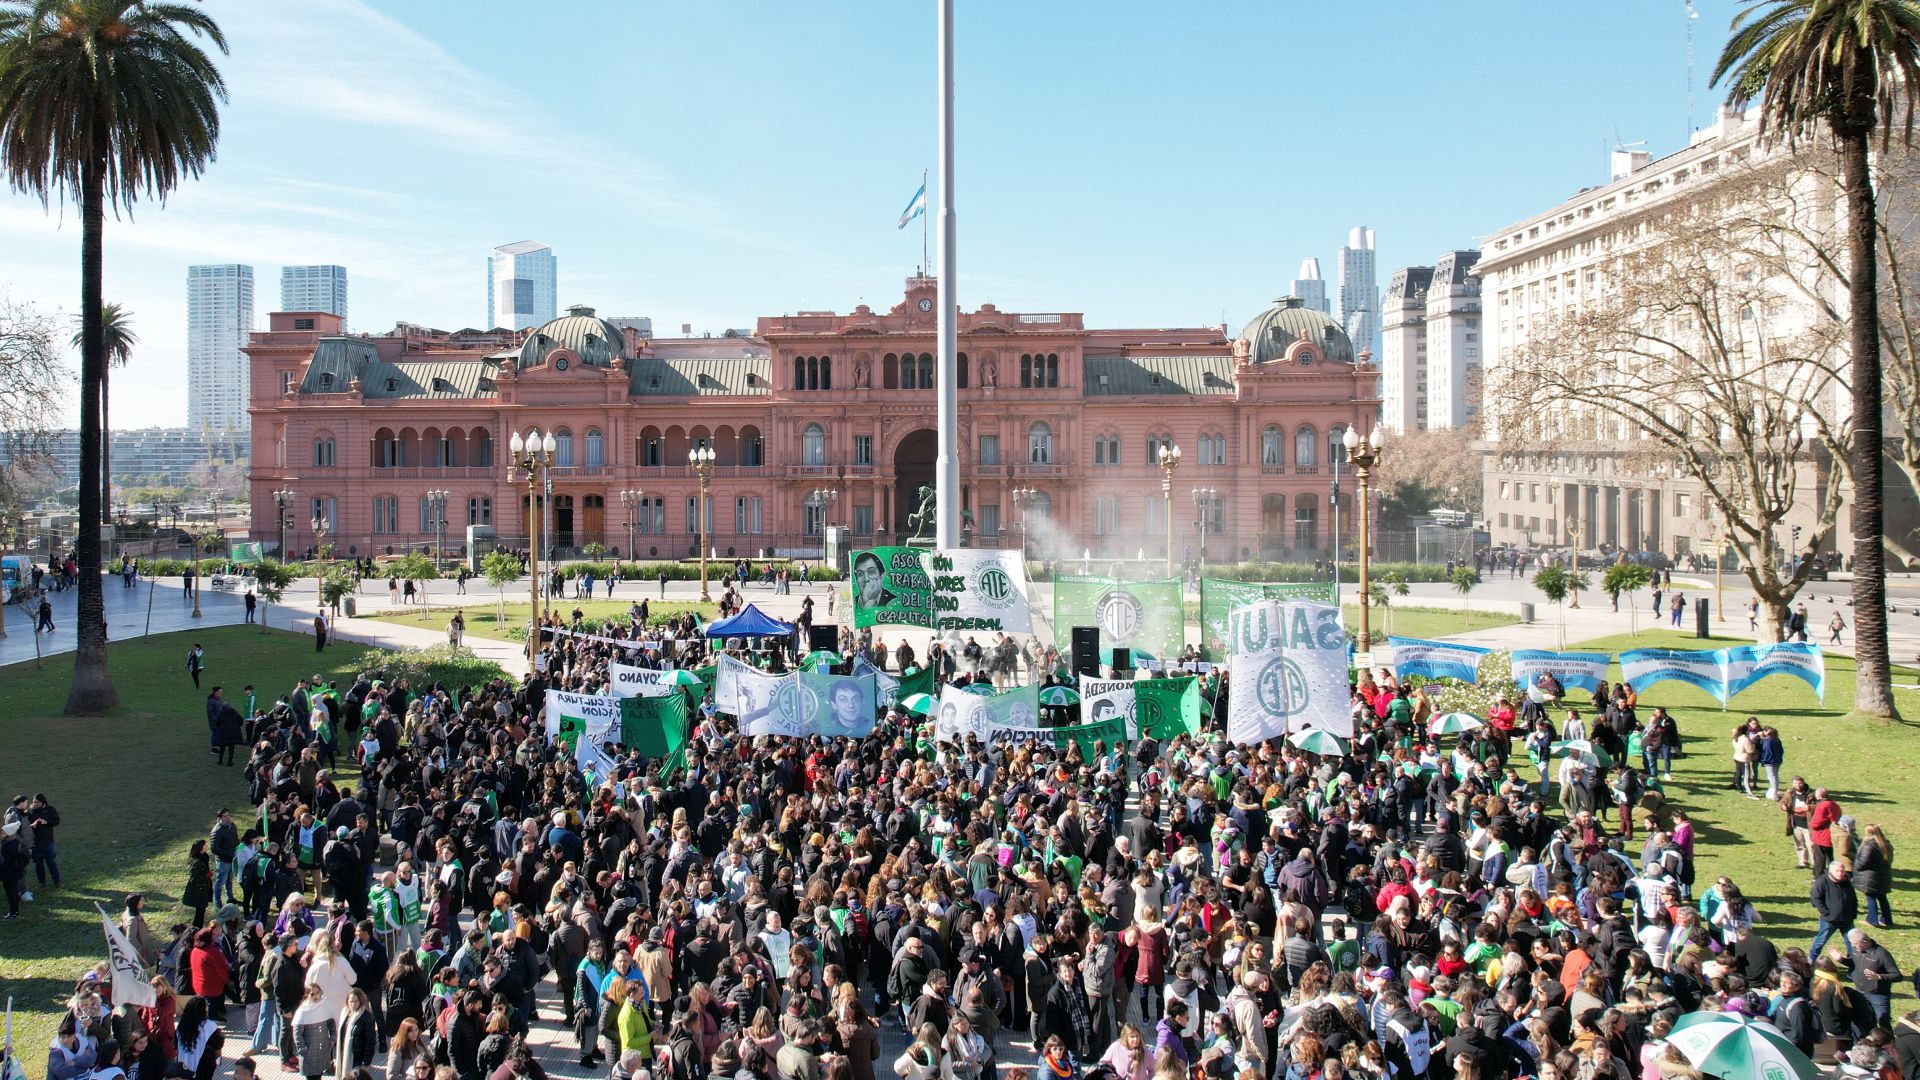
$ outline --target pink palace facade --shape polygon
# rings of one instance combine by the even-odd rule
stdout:
[[[699,481],[687,454],[697,444],[715,451],[707,510],[716,555],[821,554],[823,525],[846,528],[855,547],[904,539],[919,486],[932,483],[935,458],[935,281],[915,276],[892,309],[760,317],[753,336],[649,339],[577,307],[538,329],[444,332],[403,324],[383,336],[344,335],[340,318],[321,312],[280,312],[250,338],[253,536],[271,547],[281,538],[274,492],[290,490],[284,543],[296,554],[315,546],[312,518],[326,517],[336,554],[383,555],[430,547],[436,537],[428,491],[447,491],[446,552],[460,551],[469,525],[492,526],[499,546],[526,544],[529,487],[507,462],[512,431],[554,432],[559,444],[552,473],[551,540],[568,554],[596,541],[623,558],[684,558],[696,553]],[[1348,425],[1368,429],[1378,412],[1378,375],[1330,317],[1283,297],[1230,340],[1223,329],[1087,329],[1078,313],[1013,314],[986,304],[959,315],[958,419],[963,499],[978,546],[1028,546],[1034,556],[1164,557],[1167,509],[1156,451],[1170,441],[1183,451],[1172,489],[1176,542],[1183,558],[1201,554],[1213,561],[1250,557],[1313,559],[1331,548],[1330,461]]]

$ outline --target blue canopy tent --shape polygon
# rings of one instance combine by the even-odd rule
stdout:
[[[752,604],[748,604],[742,611],[730,617],[709,623],[704,633],[710,638],[791,636],[795,631],[795,625],[769,617]]]

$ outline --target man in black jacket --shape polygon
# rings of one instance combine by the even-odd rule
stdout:
[[[44,794],[36,794],[28,806],[28,821],[33,834],[32,858],[38,883],[42,888],[59,887],[61,880],[55,845],[55,830],[61,820],[59,812],[51,806]]]
[[[1850,873],[1845,864],[1836,861],[1828,864],[1824,873],[1814,879],[1810,893],[1811,903],[1819,917],[1818,929],[1809,949],[1809,957],[1818,959],[1829,939],[1837,933],[1842,935],[1848,954],[1852,956],[1853,946],[1845,935],[1854,925],[1858,908],[1857,894],[1850,880]]]
[[[1862,930],[1849,930],[1847,936],[1854,963],[1853,972],[1855,986],[1872,1007],[1877,1026],[1890,1028],[1892,1024],[1890,1000],[1893,987],[1902,977],[1898,965],[1888,950]]]

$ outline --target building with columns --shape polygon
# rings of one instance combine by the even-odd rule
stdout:
[[[824,526],[847,527],[855,545],[903,540],[919,487],[933,482],[935,454],[935,281],[918,275],[890,309],[763,316],[751,335],[665,339],[613,324],[582,306],[528,331],[436,331],[404,323],[385,336],[346,335],[336,315],[282,311],[250,339],[254,536],[273,545],[280,531],[273,492],[290,490],[288,550],[313,547],[312,519],[326,518],[337,553],[386,555],[432,543],[429,491],[448,491],[448,549],[462,543],[466,525],[492,525],[502,546],[525,545],[530,501],[523,476],[509,476],[506,445],[513,431],[555,433],[551,540],[565,552],[597,542],[627,558],[685,558],[698,552],[700,478],[688,461],[696,445],[714,450],[705,514],[717,555],[820,554]],[[1287,296],[1257,314],[1232,338],[1222,328],[1088,329],[1079,313],[1009,313],[987,303],[958,315],[958,443],[970,542],[1048,555],[1165,556],[1168,508],[1157,451],[1170,442],[1183,451],[1173,482],[1174,542],[1183,556],[1311,559],[1330,550],[1329,464],[1347,427],[1371,428],[1378,376],[1333,319]]]

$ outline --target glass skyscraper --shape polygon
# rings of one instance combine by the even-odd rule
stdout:
[[[282,267],[280,311],[316,311],[332,313],[344,319],[348,316],[348,280],[346,268],[338,265],[303,265]]]
[[[247,358],[241,350],[254,326],[254,283],[252,266],[236,264],[190,266],[188,272],[188,371],[189,383],[188,426],[248,429],[249,384]]]
[[[544,324],[554,319],[557,313],[557,261],[550,247],[535,241],[521,241],[496,247],[490,252],[488,264],[487,317],[484,329],[503,328],[516,330]]]

